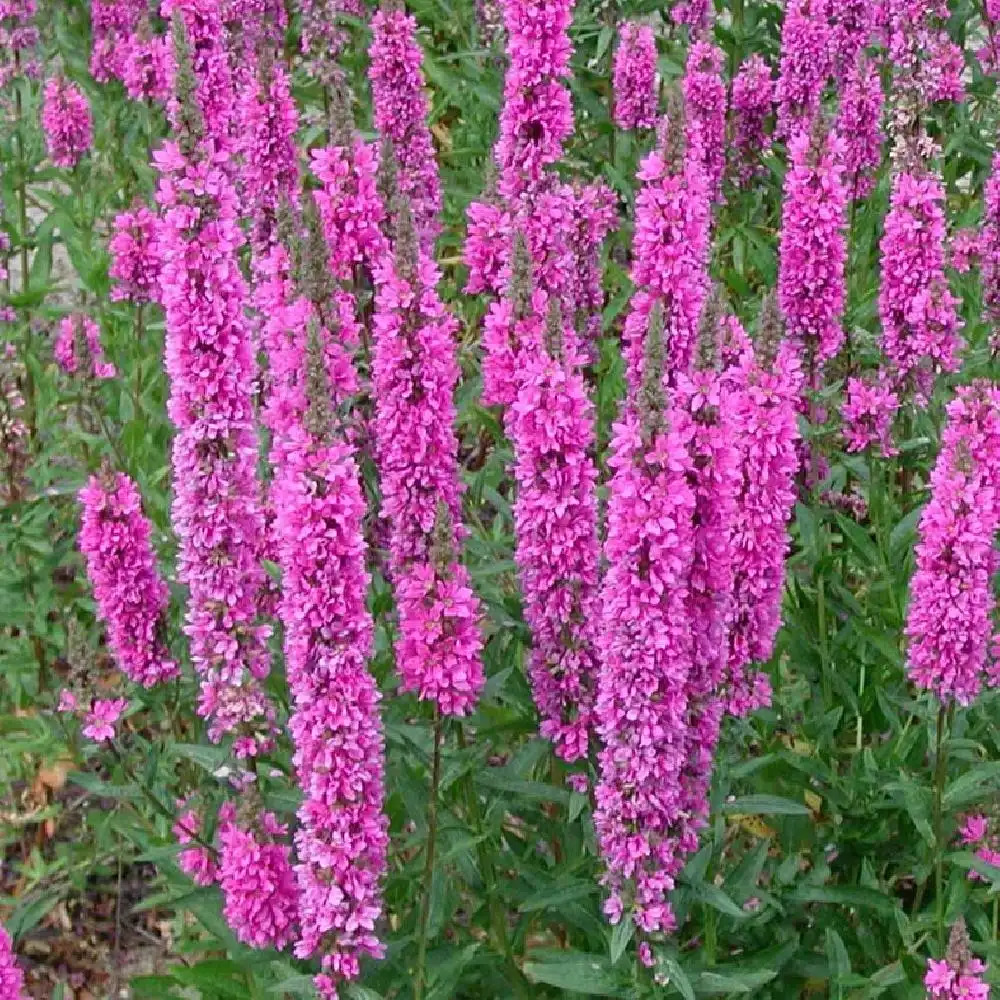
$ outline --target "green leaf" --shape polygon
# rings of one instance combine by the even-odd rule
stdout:
[[[697,882],[690,885],[694,898],[726,915],[738,920],[746,920],[751,916],[738,905],[720,888],[709,883]]]
[[[978,765],[961,775],[944,790],[942,804],[946,811],[951,812],[961,808],[984,797],[988,792],[995,791],[995,785],[1000,785],[1000,761],[991,761]]]
[[[774,815],[799,815],[806,816],[810,815],[810,810],[806,805],[786,798],[770,795],[747,795],[723,802],[719,810],[725,814]]]
[[[789,902],[804,903],[828,903],[852,908],[869,909],[891,915],[897,908],[898,904],[896,900],[875,890],[854,887],[820,886],[798,886],[785,897]]]
[[[692,983],[678,962],[673,957],[663,957],[658,963],[666,974],[668,984],[674,986],[685,1000],[696,1000],[696,995]]]
[[[747,994],[774,979],[777,974],[774,970],[758,970],[743,972],[702,972],[694,983],[695,995],[706,996],[721,996],[733,994]]]
[[[534,802],[554,802],[568,806],[570,799],[569,789],[555,787],[546,783],[511,777],[505,774],[501,770],[488,768],[477,771],[474,778],[477,785],[508,793],[523,800]]]
[[[614,926],[611,933],[609,949],[611,964],[616,965],[624,954],[634,934],[635,926],[634,921],[627,916],[622,918]]]
[[[523,964],[523,972],[532,981],[591,996],[626,997],[626,992],[608,967],[607,960],[601,956],[572,951],[540,951],[531,953],[534,957]]]
[[[555,885],[536,892],[523,901],[518,908],[520,912],[526,913],[556,907],[594,895],[599,887],[592,881],[585,881],[581,880],[568,885]]]

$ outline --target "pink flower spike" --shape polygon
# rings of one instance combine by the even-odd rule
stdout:
[[[616,125],[623,130],[650,129],[656,127],[658,114],[657,51],[653,30],[649,25],[624,21],[618,28],[618,47],[615,54],[613,76],[614,98],[614,117]]]
[[[61,77],[52,77],[46,82],[42,115],[42,125],[46,138],[48,154],[57,167],[73,168],[91,148],[93,138],[90,106],[79,86]]]
[[[92,585],[100,616],[107,626],[109,644],[122,671],[133,682],[148,688],[177,676],[180,671],[164,642],[166,616],[170,593],[158,570],[150,539],[152,527],[143,514],[139,492],[134,482],[125,474],[108,471],[92,478],[79,496],[83,507],[79,544],[87,563],[87,573]]]
[[[13,946],[10,936],[4,927],[0,924],[0,1000],[28,1000],[28,995],[25,989],[24,976],[19,966],[13,950]]]

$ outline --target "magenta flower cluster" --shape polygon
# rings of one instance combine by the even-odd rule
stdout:
[[[500,132],[495,151],[500,174],[499,190],[503,197],[512,203],[543,180],[547,168],[561,158],[564,141],[572,131],[573,117],[570,93],[563,80],[568,74],[571,49],[568,33],[574,0],[501,0],[508,37],[507,50],[510,60],[505,76],[503,105],[500,116]]]
[[[889,212],[885,220],[881,244],[881,278],[879,308],[882,324],[882,348],[894,386],[900,394],[920,402],[928,399],[937,373],[957,371],[962,343],[960,332],[962,324],[956,309],[958,301],[949,289],[945,269],[946,227],[944,209],[945,193],[942,179],[930,170],[918,172],[900,171],[894,176]]]
[[[767,675],[749,670],[752,663],[769,661],[780,624],[785,559],[790,545],[786,525],[796,499],[797,447],[799,439],[797,416],[803,380],[798,354],[791,342],[782,343],[773,359],[746,344],[737,356],[732,381],[741,394],[740,430],[741,482],[733,529],[733,616],[730,625],[727,671],[728,711],[741,717],[771,702]]]
[[[219,135],[209,132],[188,157],[176,142],[168,142],[153,157],[160,174],[157,198],[162,214],[157,243],[161,265],[160,288],[166,326],[166,367],[170,382],[169,414],[177,430],[173,445],[174,495],[172,519],[179,542],[178,575],[189,591],[185,630],[191,641],[191,659],[202,683],[198,712],[208,720],[211,739],[238,734],[238,753],[251,756],[270,743],[272,709],[260,683],[269,671],[268,637],[271,628],[257,619],[265,575],[259,561],[264,541],[264,524],[256,473],[258,450],[254,406],[256,367],[245,313],[246,291],[236,255],[243,241],[225,144],[215,145]],[[220,75],[225,67],[225,54],[207,50],[200,59]],[[203,31],[210,30],[194,0],[183,8],[186,16]],[[215,115],[224,119],[229,112],[216,106]]]
[[[995,472],[1000,456],[1000,390],[983,381],[961,389],[948,407],[948,417],[939,454],[931,476],[931,498],[921,515],[916,548],[916,569],[910,585],[910,600],[905,631],[909,641],[907,670],[915,685],[933,693],[940,701],[968,705],[976,698],[985,679],[992,687],[1000,678],[1000,673],[989,658],[996,601],[991,582],[1000,564],[993,544],[1000,526],[1000,502],[995,485]]]
[[[115,366],[106,360],[100,340],[100,329],[92,318],[83,314],[74,314],[63,318],[60,322],[59,329],[53,348],[53,355],[60,368],[68,375],[103,380],[114,378],[117,373]]]
[[[157,216],[146,206],[138,202],[132,209],[118,214],[114,222],[114,232],[107,245],[112,258],[109,274],[115,283],[111,291],[111,298],[115,301],[129,300],[137,306],[158,299],[159,261],[156,250]]]
[[[852,377],[847,380],[844,402],[841,409],[845,442],[848,452],[862,452],[874,446],[883,458],[894,457],[898,452],[893,442],[892,427],[900,405],[899,396],[890,385],[875,377]]]
[[[650,129],[656,126],[658,114],[657,51],[654,33],[650,25],[634,22],[624,22],[619,26],[613,73],[614,103],[614,118],[617,126],[625,130]]]
[[[93,141],[91,112],[88,101],[78,85],[57,75],[46,81],[41,119],[49,157],[57,167],[73,168],[90,149]]]
[[[770,65],[759,55],[755,54],[746,59],[733,79],[731,98],[734,122],[731,138],[731,148],[736,170],[736,178],[741,186],[746,186],[756,177],[761,176],[764,170],[760,159],[770,150],[770,138],[767,133],[767,122],[774,110],[775,92],[775,83]]]
[[[438,271],[430,257],[416,244],[397,236],[394,255],[378,267],[372,374],[375,399],[375,436],[382,494],[382,513],[389,523],[391,567],[395,578],[400,632],[396,657],[404,688],[432,701],[446,714],[467,715],[478,698],[484,680],[481,656],[480,608],[465,568],[458,559],[461,491],[453,393],[459,376],[454,343],[457,324],[437,295]],[[445,534],[446,553],[432,551],[436,528]]]
[[[24,976],[18,965],[9,934],[4,927],[0,924],[0,1000],[27,1000],[27,996],[24,986]]]
[[[986,964],[972,955],[969,936],[964,921],[961,917],[952,928],[946,952],[941,960],[929,959],[924,980],[928,1000],[988,1000],[991,994],[990,984],[982,977],[987,970]]]
[[[826,0],[788,0],[782,27],[779,75],[776,91],[778,106],[777,133],[781,138],[792,139],[802,124],[811,122],[818,109],[824,87],[833,70],[832,30],[827,15]]]
[[[842,316],[845,298],[847,196],[843,173],[845,143],[835,130],[830,130],[822,120],[817,120],[810,129],[801,129],[789,142],[789,168],[785,176],[780,248],[778,287],[779,300],[790,338],[802,347],[818,366],[835,357],[843,342]]]
[[[540,734],[551,740],[557,753],[568,762],[587,757],[592,728],[597,669],[594,641],[598,609],[599,548],[597,534],[596,468],[591,454],[594,446],[594,412],[583,377],[572,362],[542,350],[528,356],[517,395],[507,414],[507,430],[514,446],[517,495],[514,507],[517,559],[527,621],[533,633],[529,671],[533,694],[542,720]]]
[[[80,494],[83,512],[78,542],[87,562],[87,571],[101,618],[107,624],[109,645],[121,670],[130,680],[147,688],[176,676],[179,670],[165,643],[168,590],[157,569],[155,555],[151,546],[151,524],[143,514],[139,491],[134,482],[123,473],[103,473],[92,478]]]
[[[416,224],[423,240],[432,244],[440,228],[438,218],[442,203],[436,156],[428,123],[429,103],[423,92],[422,53],[416,38],[417,20],[401,10],[379,10],[372,19],[372,43],[370,49],[369,78],[371,82],[375,124],[380,134],[391,141],[398,163],[398,183],[400,192],[409,199]]]
[[[867,197],[875,187],[875,175],[881,163],[884,137],[881,126],[884,97],[877,64],[862,54],[857,57],[848,71],[844,82],[836,128],[844,143],[844,179],[851,201]]]
[[[642,161],[637,176],[642,185],[637,195],[631,278],[636,287],[623,334],[627,376],[630,386],[638,386],[642,377],[642,355],[650,314],[657,302],[661,305],[666,326],[667,371],[688,372],[693,364],[700,314],[709,288],[706,267],[709,250],[709,203],[706,182],[697,154],[681,155],[679,162],[668,161],[662,152],[654,151]]]
[[[727,108],[726,87],[722,77],[724,55],[718,47],[703,41],[693,43],[689,52],[683,84],[683,92],[686,105],[688,154],[696,159],[703,172],[711,200],[717,202],[721,199],[721,189],[726,161],[726,112]]]

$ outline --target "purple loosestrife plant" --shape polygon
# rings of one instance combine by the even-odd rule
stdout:
[[[924,402],[929,397],[937,374],[958,371],[962,321],[957,312],[958,301],[949,288],[945,270],[946,225],[944,212],[945,190],[939,173],[917,166],[897,171],[893,177],[890,204],[880,244],[881,270],[879,309],[882,326],[882,348],[893,384],[902,401]]]
[[[952,700],[967,706],[977,697],[985,677],[992,686],[1000,679],[1000,672],[988,659],[996,601],[990,581],[1000,565],[994,545],[1000,522],[1000,494],[995,481],[1000,453],[1000,392],[991,383],[979,382],[961,389],[950,404],[940,452],[931,477],[931,499],[921,514],[916,549],[916,571],[911,581],[906,633],[909,639],[907,670],[914,683],[944,702]]]
[[[683,84],[686,112],[687,136],[687,155],[696,158],[702,169],[712,202],[719,202],[722,197],[721,189],[726,159],[726,88],[722,78],[723,54],[721,49],[707,42],[696,42],[690,48]]]
[[[417,25],[415,18],[405,13],[399,0],[388,0],[372,19],[369,76],[371,82],[375,125],[383,137],[391,141],[397,161],[397,180],[399,191],[409,199],[417,229],[429,250],[440,229],[438,218],[442,205],[440,182],[432,137],[428,125],[429,103],[423,91],[422,53],[416,38]]]
[[[884,138],[881,123],[884,104],[884,96],[877,64],[862,52],[846,73],[842,88],[836,129],[844,144],[844,166],[845,182],[850,200],[866,198],[875,187],[877,171],[881,163]]]
[[[618,28],[618,46],[615,54],[613,73],[614,101],[614,119],[617,126],[624,130],[647,129],[656,128],[658,115],[657,46],[651,25],[634,22],[623,22]]]
[[[778,296],[790,341],[804,351],[810,365],[810,373],[818,376],[824,364],[836,356],[844,340],[842,321],[845,298],[847,195],[843,174],[844,141],[818,114],[810,129],[801,129],[789,143],[790,165],[785,177],[780,246]]]
[[[568,35],[574,0],[502,0],[506,28],[509,63],[504,82],[504,99],[500,117],[500,132],[495,151],[500,174],[498,191],[512,205],[547,179],[547,169],[562,157],[564,140],[572,133],[573,117],[570,92],[562,80],[568,75],[571,45]]]
[[[781,619],[781,601],[789,542],[787,525],[796,499],[797,447],[799,436],[796,415],[803,381],[797,349],[785,339],[775,296],[769,295],[763,304],[756,343],[740,352],[727,374],[733,391],[739,393],[739,407],[734,434],[740,450],[741,478],[733,531],[733,608],[726,673],[728,712],[742,717],[770,702],[770,684],[766,674],[750,671],[751,663],[770,660]]]
[[[296,200],[300,181],[298,154],[295,138],[299,123],[297,110],[291,92],[291,80],[286,68],[279,59],[266,58],[259,61],[257,79],[247,82],[246,90],[242,93],[237,116],[240,130],[239,152],[242,158],[240,176],[242,197],[251,220],[250,241],[256,265],[277,238],[277,214],[283,202]]]
[[[365,603],[368,582],[363,524],[365,506],[355,455],[334,422],[329,375],[323,348],[323,334],[315,321],[294,337],[306,379],[306,411],[286,431],[285,455],[276,473],[275,494],[277,553],[283,574],[280,614],[285,630],[286,669],[294,705],[289,725],[295,745],[295,768],[304,793],[296,836],[300,934],[295,947],[298,957],[320,956],[323,970],[316,982],[322,996],[336,997],[336,981],[358,977],[360,957],[384,954],[374,928],[382,907],[380,881],[386,867],[387,821],[382,812],[384,755],[378,688],[366,665],[373,652],[374,623]]]
[[[631,277],[635,288],[624,330],[624,349],[629,387],[635,388],[641,383],[644,346],[653,307],[659,302],[666,325],[665,378],[690,371],[694,359],[699,319],[708,289],[707,265],[709,249],[709,196],[699,157],[686,146],[683,107],[675,92],[670,103],[662,148],[649,154],[641,163],[637,176],[642,185],[637,196]]]
[[[609,463],[611,471],[604,552],[607,568],[601,589],[600,658],[595,714],[601,743],[594,823],[606,870],[603,881],[610,893],[604,907],[613,924],[626,917],[645,934],[672,931],[676,920],[667,898],[682,864],[675,830],[683,804],[681,777],[687,755],[687,690],[694,642],[687,616],[688,584],[693,563],[695,498],[688,446],[693,429],[683,409],[669,405],[664,394],[662,305],[653,305],[646,337],[642,384],[628,400],[621,420],[614,426]]]
[[[111,300],[116,301],[128,300],[137,306],[153,301],[158,297],[159,261],[156,248],[157,216],[143,203],[135,203],[131,209],[118,214],[114,221],[114,232],[107,246],[112,258],[109,273],[115,283],[111,291]]]
[[[847,380],[844,402],[841,411],[844,426],[843,434],[848,452],[861,452],[875,445],[882,457],[889,458],[899,454],[892,441],[892,426],[899,408],[899,397],[891,387],[874,376],[862,378],[852,377]]]
[[[149,0],[91,0],[90,13],[92,46],[90,61],[90,72],[98,82],[106,82],[113,78],[124,80],[126,72],[127,61],[141,24],[149,11]]]
[[[133,682],[148,688],[177,676],[180,669],[171,657],[164,638],[169,597],[167,586],[159,574],[150,541],[151,525],[143,514],[139,490],[127,475],[106,470],[91,479],[79,495],[83,508],[79,544],[86,559],[88,577],[92,585],[100,616],[107,626],[109,645],[122,672]]]
[[[695,497],[693,558],[687,588],[687,615],[693,638],[690,672],[687,681],[686,759],[681,779],[684,802],[678,833],[681,851],[692,854],[698,846],[697,831],[706,824],[709,812],[708,796],[713,762],[725,708],[723,689],[726,672],[729,628],[733,615],[734,552],[733,547],[738,495],[743,480],[737,436],[743,431],[740,420],[741,396],[732,390],[722,366],[722,342],[725,324],[735,319],[726,317],[717,292],[706,303],[701,321],[698,356],[693,374],[678,381],[677,400],[690,417],[692,432],[687,444],[690,463],[689,482]]]
[[[833,68],[837,76],[841,80],[853,70],[860,54],[868,45],[871,40],[879,14],[878,7],[881,0],[840,0],[840,2],[830,2],[828,11],[830,18]]]
[[[59,331],[53,347],[53,355],[60,368],[68,375],[86,379],[104,380],[114,378],[117,373],[114,365],[106,361],[100,339],[100,331],[95,321],[85,314],[79,313],[64,317],[60,322]]]
[[[780,138],[789,139],[793,137],[803,122],[809,123],[818,111],[823,91],[833,69],[831,40],[832,32],[827,15],[826,0],[790,0],[786,6],[782,28],[780,65],[776,93],[778,105],[777,134]]]
[[[228,802],[220,809],[218,832],[218,866],[215,875],[223,894],[225,919],[239,940],[252,947],[283,949],[294,939],[299,903],[296,884],[290,860],[289,846],[278,839],[287,836],[288,829],[273,813],[261,810],[252,793],[245,802],[253,819],[238,820],[236,806]]]
[[[984,189],[984,206],[982,227],[977,247],[980,260],[983,304],[986,318],[991,327],[990,342],[993,353],[1000,353],[1000,152],[994,153],[991,172]]]
[[[420,698],[432,700],[444,714],[464,715],[473,709],[483,683],[479,602],[472,590],[467,571],[457,557],[460,538],[460,480],[453,394],[459,376],[454,340],[457,324],[437,295],[438,270],[420,244],[406,200],[400,197],[395,208],[395,245],[392,257],[382,262],[376,273],[375,333],[372,371],[375,402],[375,442],[382,494],[382,513],[390,525],[390,562],[395,583],[400,633],[395,652],[404,690],[416,691]]]
[[[374,145],[364,142],[354,131],[353,122],[345,121],[340,135],[332,136],[330,145],[312,151],[311,169],[321,185],[314,195],[323,220],[325,238],[329,248],[331,273],[339,281],[348,282],[353,279],[355,268],[364,265],[373,273],[377,265],[383,261],[388,250],[382,228],[386,218],[386,210],[377,188],[379,154]]]
[[[987,969],[984,963],[972,955],[969,938],[964,919],[960,918],[952,927],[946,952],[941,960],[929,959],[924,980],[927,1000],[988,1000],[991,992],[989,983],[982,978]]]
[[[713,17],[713,0],[675,0],[671,10],[671,16],[674,22],[679,25],[687,25],[691,38],[696,39],[702,38],[707,35],[711,28]]]
[[[198,712],[207,720],[210,738],[217,741],[229,733],[239,737],[235,746],[238,756],[253,755],[269,745],[273,710],[260,682],[269,671],[268,626],[257,619],[265,578],[259,559],[263,550],[264,524],[256,471],[258,448],[253,399],[256,370],[245,312],[246,291],[236,256],[244,240],[237,223],[237,204],[228,164],[230,147],[201,130],[201,117],[195,99],[196,82],[186,57],[183,29],[175,21],[178,45],[176,138],[153,155],[160,175],[157,199],[163,213],[158,243],[162,267],[160,282],[166,329],[166,367],[170,382],[168,412],[177,430],[173,445],[174,502],[171,515],[179,543],[179,576],[189,590],[185,630],[191,641],[191,659],[202,684]]]
[[[516,553],[527,621],[533,633],[529,672],[534,698],[542,720],[541,735],[554,743],[557,754],[569,762],[587,757],[590,736],[597,669],[595,643],[599,555],[597,532],[596,469],[591,455],[594,444],[594,413],[581,372],[562,352],[564,325],[558,304],[552,300],[546,323],[546,348],[527,356],[517,395],[507,412],[507,432],[514,446],[517,495],[514,506]]]
[[[734,161],[736,178],[741,187],[746,187],[766,172],[761,160],[770,148],[770,138],[767,132],[767,123],[774,110],[775,84],[770,66],[760,55],[754,54],[745,60],[733,81],[731,102],[733,118],[731,155]]]
[[[42,123],[49,157],[57,167],[73,168],[90,149],[93,141],[91,112],[87,99],[77,84],[58,76],[46,81],[42,111]]]

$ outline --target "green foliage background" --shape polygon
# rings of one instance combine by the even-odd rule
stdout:
[[[465,205],[482,190],[499,111],[503,52],[484,44],[469,0],[415,0],[446,197],[446,228],[439,245],[446,296],[463,321],[460,430],[469,468],[465,501],[469,568],[489,612],[488,686],[476,714],[445,729],[436,865],[430,885],[429,1000],[582,997],[918,998],[927,954],[940,955],[948,924],[964,914],[978,955],[1000,967],[996,905],[1000,872],[976,862],[983,879],[969,881],[970,857],[952,845],[961,813],[992,808],[1000,780],[996,692],[947,719],[943,774],[935,785],[937,708],[906,685],[901,634],[917,520],[950,386],[911,421],[897,461],[845,456],[835,431],[842,372],[834,371],[825,389],[831,423],[805,430],[831,462],[827,489],[859,491],[869,512],[856,520],[810,493],[795,508],[782,633],[770,669],[776,693],[772,709],[726,726],[712,790],[713,820],[675,895],[681,930],[656,956],[669,985],[656,985],[636,969],[626,927],[611,929],[601,914],[600,874],[588,799],[569,790],[538,726],[523,668],[529,642],[514,571],[508,444],[495,414],[478,405],[477,330],[485,303],[461,295]],[[39,127],[40,84],[19,80],[5,93],[0,143],[3,228],[11,238],[11,337],[24,364],[36,433],[26,494],[0,509],[0,841],[19,890],[3,903],[12,934],[27,936],[61,900],[83,898],[124,865],[154,862],[157,873],[140,905],[170,915],[177,958],[168,972],[136,978],[135,997],[255,997],[311,995],[309,965],[238,945],[224,923],[217,889],[196,889],[177,871],[169,818],[175,798],[191,789],[218,800],[223,752],[208,744],[193,711],[193,677],[159,691],[130,691],[132,717],[118,757],[88,747],[53,711],[73,644],[87,646],[109,691],[116,683],[75,546],[77,489],[105,457],[138,480],[165,567],[172,564],[161,314],[109,301],[107,237],[115,213],[154,191],[149,154],[166,132],[161,114],[89,76],[89,18],[85,2],[41,3],[45,66],[62,69],[87,91],[95,121],[94,152],[73,172],[50,167]],[[394,692],[390,590],[377,579],[371,596],[378,623],[377,673],[384,692],[392,847],[386,891],[388,958],[366,967],[363,985],[345,991],[354,1000],[411,997],[426,841],[431,734],[428,711]],[[575,174],[604,176],[622,198],[623,220],[607,247],[605,337],[593,379],[603,441],[623,387],[616,332],[630,293],[627,265],[635,169],[643,148],[611,128],[607,111],[614,22],[621,16],[663,14],[663,4],[578,1],[573,29],[576,132],[565,163]],[[776,147],[760,187],[730,196],[718,215],[712,270],[745,322],[753,320],[763,290],[775,284],[784,150]],[[995,83],[973,69],[966,103],[937,109],[932,129],[942,140],[950,219],[955,228],[976,222],[996,131]],[[877,338],[878,241],[888,201],[887,164],[876,192],[851,215],[848,326],[856,359],[874,361]],[[50,348],[57,318],[81,306],[99,319],[106,351],[123,376],[93,389],[71,384],[55,367]],[[754,50],[776,62],[781,11],[777,3],[720,3],[716,36],[731,69]],[[951,275],[961,301],[969,348],[959,382],[991,374],[976,275]],[[63,760],[73,764],[65,794],[26,812],[23,798],[41,767]],[[295,78],[304,146],[322,142],[321,93],[299,69]],[[291,815],[297,803],[286,750],[271,762],[282,775],[261,780],[269,806]],[[346,57],[363,129],[371,130],[362,25]],[[670,80],[682,73],[685,40],[675,32],[661,45],[660,72]],[[959,42],[979,9],[970,0],[957,0],[949,28]],[[270,693],[287,708],[278,655]],[[55,836],[32,836],[49,819]],[[184,601],[176,587],[175,620]]]

